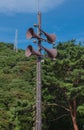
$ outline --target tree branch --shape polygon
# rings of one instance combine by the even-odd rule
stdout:
[[[69,113],[70,111],[70,109],[65,107],[65,106],[54,103],[47,103],[49,104],[44,104],[42,105],[49,106],[57,106],[62,108],[68,111]]]

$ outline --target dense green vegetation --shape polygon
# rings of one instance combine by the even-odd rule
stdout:
[[[49,59],[44,59],[44,63],[42,63],[42,116],[43,130],[79,130],[83,130],[84,122],[84,47],[81,42],[81,44],[75,44],[75,40],[73,40],[63,43],[59,43],[57,46],[58,54],[56,60],[57,61],[52,61]],[[0,130],[32,130],[35,123],[35,108],[36,86],[36,61],[35,57],[26,58],[24,50],[19,49],[19,50],[16,54],[13,50],[13,45],[11,44],[0,43]]]

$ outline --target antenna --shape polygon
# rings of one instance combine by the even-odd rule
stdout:
[[[39,12],[39,0],[36,0],[36,7],[37,5],[36,9],[37,7],[37,12]]]
[[[14,47],[14,51],[17,52],[18,52],[18,47],[17,49],[18,41],[18,31],[16,28],[15,35]]]

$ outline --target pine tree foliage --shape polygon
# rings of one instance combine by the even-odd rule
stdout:
[[[73,40],[63,43],[59,43],[57,46],[58,53],[56,61],[45,60],[45,62],[43,66],[43,102],[45,106],[44,109],[47,114],[49,113],[49,116],[46,116],[44,119],[44,123],[46,120],[49,125],[50,123],[50,127],[48,124],[48,128],[44,128],[50,130],[51,130],[51,124],[53,124],[52,127],[53,130],[57,129],[60,130],[60,129],[65,130],[69,129],[74,126],[72,126],[73,122],[72,121],[68,122],[72,124],[70,126],[65,126],[64,129],[59,125],[57,120],[53,120],[53,118],[55,119],[59,119],[59,122],[64,119],[65,119],[65,122],[67,122],[66,119],[67,117],[67,120],[72,120],[69,118],[71,118],[69,114],[73,113],[72,114],[73,117],[76,118],[77,123],[80,127],[80,123],[78,122],[78,118],[75,117],[78,116],[78,117],[82,114],[83,116],[84,106],[84,66],[84,46],[82,46],[79,44],[75,44],[75,40]],[[54,110],[54,114],[52,117],[53,108]],[[81,130],[83,124],[81,124],[81,128],[79,127],[80,130]],[[60,117],[61,117],[61,119],[57,118]],[[82,118],[83,121],[84,119],[84,118],[80,117]],[[63,117],[61,116],[64,115]],[[50,114],[51,112],[51,116]],[[67,115],[68,113],[68,117]],[[73,129],[75,130],[75,128]]]
[[[16,54],[13,49],[13,45],[11,44],[0,43],[0,129],[3,130],[21,130],[26,129],[24,130],[32,129],[33,119],[32,115],[33,111],[33,104],[35,104],[35,97],[34,99],[35,93],[35,88],[36,80],[35,82],[36,72],[36,63],[34,59],[34,58],[29,59],[25,57],[24,51],[23,50],[19,50]]]
[[[42,63],[42,118],[43,130],[69,130],[73,129],[75,130],[73,123],[73,117],[75,118],[75,122],[77,125],[79,130],[83,130],[84,120],[84,47],[82,43],[76,44],[74,39],[63,43],[59,42],[59,43],[56,47],[58,53],[56,59],[56,61],[51,61],[51,60],[47,58],[44,59],[44,63]],[[1,41],[0,46],[0,129],[3,130],[32,130],[35,125],[35,110],[36,88],[36,61],[35,57],[26,58],[25,56],[25,52],[21,49],[20,48],[16,54],[13,49],[13,45],[9,43],[2,43]]]

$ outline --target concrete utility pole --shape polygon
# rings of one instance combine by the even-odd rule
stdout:
[[[42,88],[41,81],[41,57],[37,57],[37,71],[36,69],[37,73],[37,81],[36,94],[36,130],[42,130],[42,123],[41,110],[42,101],[41,100],[41,86]],[[38,35],[41,36],[40,27],[41,29],[41,14],[42,13],[38,12]],[[40,48],[41,42],[42,41],[38,39],[38,49],[42,49]]]
[[[25,55],[28,57],[30,57],[32,55],[36,55],[37,57],[37,66],[36,70],[37,74],[37,78],[36,81],[37,79],[36,83],[37,81],[36,88],[36,116],[35,129],[33,130],[42,130],[42,113],[41,115],[42,111],[42,101],[41,96],[42,98],[41,90],[42,86],[41,79],[41,57],[42,59],[41,49],[45,50],[47,52],[48,56],[51,60],[55,60],[55,58],[57,54],[57,53],[56,49],[52,49],[54,48],[50,49],[46,48],[41,45],[42,44],[41,41],[47,42],[51,44],[53,44],[55,42],[56,38],[55,34],[49,34],[45,32],[41,29],[41,14],[39,10],[38,12],[38,24],[34,24],[34,26],[38,28],[38,34],[36,34],[33,28],[29,28],[26,33],[26,37],[27,39],[31,39],[33,38],[37,39],[37,42],[36,42],[38,46],[38,51],[34,50],[35,49],[31,46],[33,45],[28,45],[27,49],[26,47]],[[42,33],[46,38],[46,39],[42,37],[41,36]]]

